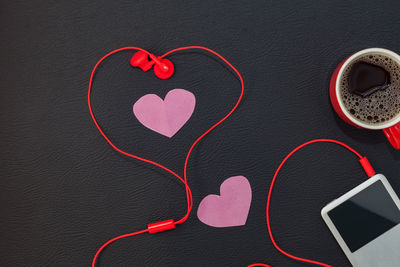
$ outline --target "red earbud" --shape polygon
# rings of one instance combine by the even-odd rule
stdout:
[[[131,59],[130,64],[135,67],[139,67],[145,72],[149,70],[155,62],[153,61],[149,61],[148,59],[148,55],[146,52],[142,51],[138,51],[133,55]]]
[[[149,54],[143,51],[137,51],[132,57],[130,61],[130,64],[134,67],[138,67],[142,69],[144,71],[148,71],[154,64],[154,72],[157,77],[161,79],[167,79],[171,77],[173,75],[174,71],[174,66],[172,62],[170,60],[162,58],[158,58],[152,54]],[[149,55],[151,59],[151,61],[149,61],[149,60]]]

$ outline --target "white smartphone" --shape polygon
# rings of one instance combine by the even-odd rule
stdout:
[[[400,200],[383,174],[377,174],[367,180],[361,184],[324,207],[321,212],[322,217],[352,265],[359,267],[389,267],[400,266]]]

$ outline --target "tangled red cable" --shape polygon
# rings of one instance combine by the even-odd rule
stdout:
[[[282,161],[276,170],[270,185],[267,199],[266,210],[266,220],[268,231],[269,236],[274,247],[281,253],[288,257],[298,261],[304,262],[326,267],[331,267],[333,266],[317,261],[303,258],[295,256],[285,251],[279,247],[272,233],[271,225],[270,220],[270,207],[272,192],[277,176],[283,166],[292,155],[304,147],[314,143],[323,142],[333,143],[341,146],[347,149],[356,155],[360,159],[359,161],[362,167],[365,171],[368,177],[374,176],[375,172],[371,165],[366,157],[364,157],[354,149],[342,142],[336,140],[328,139],[316,139],[307,142],[297,147],[290,152]],[[269,266],[265,264],[257,263],[248,266],[248,267],[263,266]]]
[[[171,50],[160,57],[163,58],[175,52],[191,49],[201,49],[215,55],[231,68],[237,75],[241,84],[241,92],[233,108],[226,115],[197,138],[190,148],[186,155],[183,171],[184,175],[183,178],[175,172],[159,163],[128,153],[114,145],[110,139],[106,136],[96,119],[93,112],[91,102],[91,94],[94,76],[98,67],[104,60],[112,55],[121,51],[132,50],[138,50],[149,54],[146,50],[136,47],[126,47],[114,50],[105,55],[97,62],[92,71],[88,88],[88,105],[90,114],[93,121],[99,132],[112,148],[123,155],[151,164],[160,168],[168,172],[176,177],[184,184],[186,193],[187,205],[187,210],[185,215],[176,222],[172,219],[157,223],[149,224],[147,229],[142,230],[118,236],[111,239],[104,243],[97,251],[92,261],[92,267],[96,267],[96,262],[103,249],[112,243],[120,239],[137,235],[148,232],[153,233],[175,228],[175,225],[184,223],[188,218],[193,206],[192,194],[189,186],[187,182],[187,169],[190,156],[196,144],[215,128],[229,117],[235,111],[242,99],[244,92],[244,84],[242,76],[236,68],[228,61],[218,53],[205,47],[197,46],[189,46]],[[375,173],[367,158],[363,157],[356,151],[344,143],[335,140],[327,139],[317,139],[305,143],[296,148],[285,157],[274,174],[269,190],[266,208],[266,219],[269,236],[275,248],[280,252],[290,258],[300,261],[327,267],[331,267],[330,265],[320,262],[295,256],[286,252],[278,246],[272,233],[270,222],[269,210],[272,192],[275,181],[279,172],[288,159],[296,152],[307,145],[318,142],[326,142],[338,144],[346,148],[358,156],[361,164],[369,177],[375,174]],[[247,266],[252,267],[259,266],[270,267],[269,265],[260,263],[255,263]]]
[[[159,163],[129,153],[119,148],[106,136],[95,117],[92,109],[91,98],[91,94],[94,76],[99,65],[106,59],[112,55],[121,51],[132,50],[142,51],[148,54],[151,54],[142,48],[134,47],[125,47],[114,50],[102,57],[96,64],[92,70],[88,88],[88,106],[91,118],[100,133],[112,148],[118,152],[124,155],[156,166],[168,172],[176,177],[184,184],[186,193],[187,205],[187,210],[185,215],[176,222],[172,219],[148,225],[148,228],[143,230],[118,236],[111,239],[101,246],[96,253],[92,261],[92,267],[96,267],[96,262],[102,250],[110,244],[120,239],[148,232],[150,233],[154,233],[174,228],[178,224],[184,223],[188,218],[193,206],[192,194],[189,186],[187,182],[187,169],[190,156],[196,144],[215,128],[228,118],[236,110],[242,99],[244,92],[244,84],[243,79],[240,73],[231,63],[218,53],[208,48],[200,46],[189,46],[174,49],[164,54],[159,58],[163,58],[173,53],[184,50],[194,49],[198,49],[206,51],[216,56],[220,59],[232,69],[238,77],[241,84],[241,92],[234,106],[226,115],[197,138],[191,146],[188,152],[187,152],[183,170],[183,178],[175,172]]]

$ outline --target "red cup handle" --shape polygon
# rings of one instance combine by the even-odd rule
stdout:
[[[400,149],[400,123],[397,124],[391,127],[384,129],[383,130],[385,134],[389,141],[395,149]]]

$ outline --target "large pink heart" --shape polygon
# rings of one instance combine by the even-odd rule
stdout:
[[[137,119],[145,126],[150,129],[167,137],[171,137],[179,131],[192,115],[195,107],[195,96],[189,91],[182,89],[174,89],[168,92],[164,100],[163,100],[158,96],[154,94],[149,94],[145,95],[138,100],[136,102],[133,106],[133,112]]]
[[[252,197],[252,192],[250,184],[246,177],[242,176],[235,176],[227,179],[220,185],[220,195],[207,195],[201,202],[197,211],[197,215],[200,221],[210,226],[217,227],[224,227],[241,226],[246,224]]]

